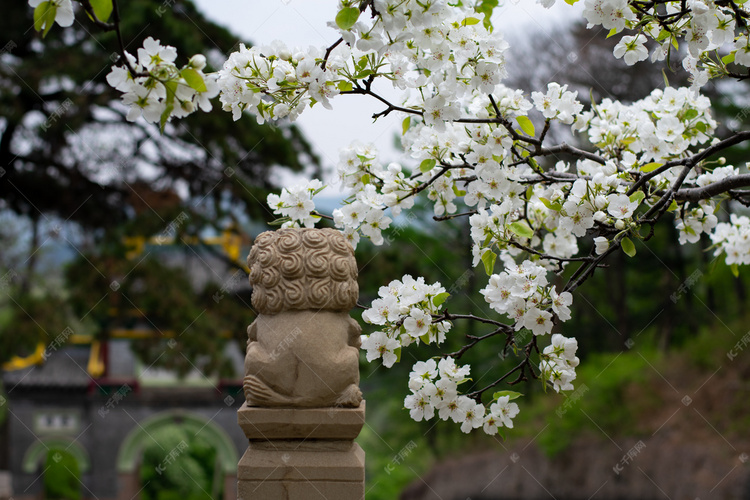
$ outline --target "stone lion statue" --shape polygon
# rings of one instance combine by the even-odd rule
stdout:
[[[269,407],[358,407],[362,399],[359,387],[358,350],[360,346],[360,326],[347,313],[355,306],[358,297],[357,268],[352,248],[341,232],[332,229],[287,228],[258,235],[248,257],[249,279],[253,287],[252,304],[259,314],[248,328],[248,340],[243,388],[248,406]]]

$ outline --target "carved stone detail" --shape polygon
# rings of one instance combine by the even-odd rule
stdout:
[[[359,387],[358,350],[360,346],[360,327],[347,313],[355,305],[358,296],[357,269],[352,248],[340,232],[332,229],[289,229],[259,234],[248,257],[250,281],[253,286],[252,304],[260,314],[248,329],[248,340],[243,388],[248,406],[265,407],[358,407],[362,399]]]

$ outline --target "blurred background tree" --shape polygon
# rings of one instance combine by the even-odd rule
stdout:
[[[230,276],[216,274],[201,290],[186,285],[186,277],[165,267],[165,258],[150,258],[144,265],[139,262],[151,253],[148,249],[129,263],[125,238],[163,236],[180,246],[200,247],[233,268],[242,267],[214,247],[199,244],[199,238],[229,229],[249,245],[248,226],[271,218],[265,207],[265,196],[288,171],[320,175],[319,161],[297,127],[260,125],[251,120],[231,121],[222,110],[196,114],[167,127],[164,133],[141,121],[129,124],[118,94],[104,81],[116,59],[117,40],[114,33],[101,33],[83,20],[67,30],[54,30],[44,41],[28,35],[33,13],[26,2],[9,3],[0,22],[0,153],[0,212],[8,223],[0,228],[3,247],[14,250],[0,257],[3,295],[0,300],[0,362],[33,351],[38,342],[49,344],[68,326],[106,336],[106,328],[119,323],[110,313],[127,314],[133,310],[148,311],[154,328],[182,331],[190,325],[192,332],[180,337],[182,353],[193,359],[202,353],[210,358],[203,367],[210,373],[225,373],[220,345],[206,345],[219,336],[206,334],[224,328],[241,313],[248,324],[249,302],[230,292],[231,298],[215,302],[212,298]],[[169,40],[181,54],[205,53],[213,70],[238,43],[238,37],[206,19],[189,0],[174,2],[170,9],[146,0],[134,0],[121,12],[125,49],[135,52],[147,36]],[[56,262],[74,260],[65,279],[52,269],[39,269],[40,260]],[[115,291],[110,288],[116,277],[121,279],[120,302],[125,292],[132,303],[113,310]],[[140,342],[139,352],[149,364],[154,345],[164,339]],[[175,367],[176,359],[162,359],[167,366]],[[198,256],[198,249],[182,249]]]
[[[50,500],[79,500],[82,498],[81,487],[81,477],[79,465],[74,456],[63,448],[52,448],[48,451],[44,466],[44,498]]]
[[[212,443],[181,428],[163,428],[153,436],[153,442],[145,448],[141,468],[141,482],[144,486],[141,495],[141,500],[209,500],[222,498],[223,483],[216,451]]]

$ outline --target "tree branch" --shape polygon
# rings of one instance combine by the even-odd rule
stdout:
[[[750,174],[743,174],[728,177],[717,182],[701,187],[679,189],[675,194],[675,199],[682,201],[696,202],[704,199],[708,199],[722,193],[739,188],[750,186]]]

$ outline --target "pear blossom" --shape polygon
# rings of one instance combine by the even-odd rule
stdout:
[[[644,60],[648,57],[648,51],[645,46],[646,38],[643,34],[639,34],[635,36],[623,36],[619,43],[616,46],[614,50],[614,56],[619,59],[624,57],[626,64],[631,65],[635,64],[637,62]]]
[[[629,197],[623,194],[613,194],[608,197],[608,202],[607,211],[609,214],[617,219],[626,219],[631,217],[638,206],[638,200],[630,201]]]
[[[499,424],[508,428],[513,428],[513,423],[512,419],[516,417],[519,414],[520,410],[516,402],[510,402],[510,396],[500,396],[497,401],[490,405],[490,413],[497,417]]]
[[[393,352],[400,347],[399,342],[390,338],[383,332],[376,332],[364,338],[362,342],[362,348],[367,350],[367,361],[373,361],[379,358],[383,358],[383,365],[388,368],[392,366],[397,361],[397,355]]]
[[[74,16],[72,0],[29,0],[29,5],[35,8],[45,2],[49,4],[48,8],[55,8],[55,17],[54,21],[61,27],[68,27],[72,25],[74,20]]]

